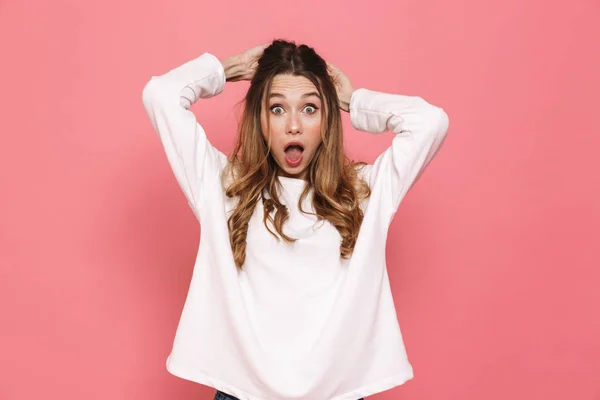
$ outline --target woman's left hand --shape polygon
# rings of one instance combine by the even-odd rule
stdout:
[[[349,106],[351,97],[355,89],[350,80],[343,72],[333,65],[327,61],[328,71],[333,80],[338,96],[340,104],[340,108],[344,111],[349,112]]]

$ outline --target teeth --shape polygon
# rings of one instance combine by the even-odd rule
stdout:
[[[285,150],[287,151],[289,149],[293,147],[296,147],[300,149],[300,151],[303,151],[304,150],[302,146],[298,144],[293,144],[288,146],[287,146]]]

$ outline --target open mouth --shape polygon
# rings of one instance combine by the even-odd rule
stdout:
[[[284,149],[285,155],[285,159],[289,166],[294,167],[300,164],[302,160],[303,156],[304,147],[300,143],[296,142],[292,142],[286,146],[285,151]]]

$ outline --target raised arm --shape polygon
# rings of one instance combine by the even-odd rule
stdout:
[[[217,176],[226,161],[226,156],[211,145],[202,126],[198,123],[194,114],[188,109],[200,98],[210,98],[222,92],[225,86],[226,78],[224,67],[217,57],[209,53],[205,53],[200,56],[159,76],[153,76],[143,89],[142,98],[144,107],[163,145],[170,166],[191,207],[195,211],[201,207],[203,202],[203,185],[208,176]]]
[[[354,91],[351,97],[349,108],[351,123],[355,129],[376,134],[391,130],[395,134],[391,146],[378,156],[373,165],[366,166],[364,176],[373,191],[380,192],[381,202],[380,206],[386,211],[394,214],[403,198],[414,184],[437,153],[446,137],[449,125],[449,117],[443,109],[429,103],[420,97],[383,93],[362,88]]]
[[[329,62],[328,69],[336,88],[341,109],[350,113],[351,123],[355,129],[376,134],[391,130],[395,135],[391,145],[371,164],[361,169],[361,175],[380,200],[378,206],[386,216],[391,218],[405,195],[419,178],[440,148],[447,134],[449,123],[449,117],[442,108],[432,105],[420,97],[379,92],[363,88],[355,89],[349,78],[340,70]]]
[[[204,203],[206,195],[212,191],[220,190],[220,175],[227,162],[227,157],[211,145],[202,126],[198,123],[194,114],[188,109],[199,99],[213,97],[223,91],[227,81],[234,82],[252,79],[256,69],[258,59],[268,44],[261,44],[222,61],[210,53],[205,53],[194,59],[159,76],[153,76],[145,86],[142,94],[143,104],[155,130],[159,135],[171,167],[178,182],[195,214]]]

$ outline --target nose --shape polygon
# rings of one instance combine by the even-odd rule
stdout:
[[[286,132],[289,134],[297,134],[301,133],[301,125],[300,120],[297,114],[298,113],[290,113],[287,121]]]

